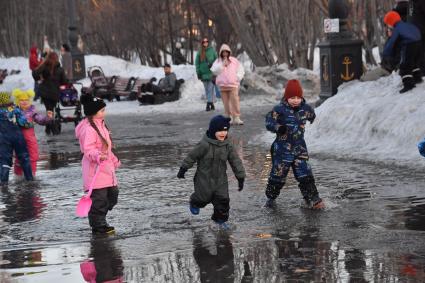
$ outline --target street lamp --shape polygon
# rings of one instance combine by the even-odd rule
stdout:
[[[75,5],[75,0],[67,0],[68,7],[69,19],[68,33],[68,37],[70,44],[72,60],[72,65],[73,79],[74,81],[79,80],[86,77],[85,66],[85,61],[84,54],[79,50],[77,46],[78,42],[78,36],[75,17],[76,10]]]
[[[208,37],[211,42],[212,36],[212,29],[213,21],[210,19],[208,19]]]

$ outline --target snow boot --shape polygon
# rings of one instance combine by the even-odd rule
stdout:
[[[313,204],[311,208],[315,210],[324,209],[325,207],[325,205],[322,199],[319,200],[315,203]]]
[[[233,124],[238,125],[243,125],[244,123],[240,118],[239,116],[235,116],[233,123]]]
[[[403,84],[404,87],[398,92],[400,93],[404,93],[414,88],[415,87],[415,83],[414,79],[412,75],[405,75],[407,76],[403,76],[402,80]]]
[[[92,227],[92,233],[95,234],[111,234],[115,233],[115,228],[112,226],[110,226],[106,225],[108,226]]]
[[[274,201],[279,195],[282,188],[284,184],[278,183],[274,183],[270,181],[269,181],[266,188],[265,193],[266,197]]]
[[[264,205],[265,208],[273,208],[275,205],[275,199],[267,198],[267,199]]]
[[[417,68],[412,71],[412,72],[415,84],[419,84],[423,82],[422,75],[420,68]]]
[[[209,102],[207,102],[206,107],[206,111],[211,111],[211,103]]]
[[[210,108],[211,110],[215,110],[215,107],[213,102],[210,103]]]
[[[217,221],[213,220],[212,226],[211,224],[210,227],[211,230],[216,232],[221,231],[228,231],[232,228],[231,227],[227,222],[221,221]]]
[[[192,206],[192,204],[190,204],[190,212],[194,215],[198,215],[200,211],[200,208]]]
[[[299,185],[298,185],[305,202],[307,206],[313,208],[317,205],[317,208],[321,208],[320,202],[324,205],[324,204],[320,197],[316,187],[314,177],[312,176],[307,176],[299,179]]]
[[[0,164],[0,182],[3,186],[4,185],[8,184],[9,178],[9,174],[11,167],[9,165],[5,164]]]

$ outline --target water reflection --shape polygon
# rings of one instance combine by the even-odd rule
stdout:
[[[212,246],[203,240],[204,234],[198,232],[194,234],[193,241],[193,256],[200,270],[200,282],[234,282],[234,270],[235,272],[234,259],[233,246],[228,233],[219,233],[216,237],[215,242]]]
[[[425,231],[425,204],[421,204],[419,205],[413,206],[413,205],[408,209],[405,212],[405,216],[406,218],[405,223],[405,227],[410,230],[412,230]]]
[[[39,184],[36,182],[30,182],[28,183],[23,183],[13,189],[10,187],[3,187],[1,190],[1,196],[4,207],[2,210],[3,216],[4,214],[3,220],[11,224],[21,222],[32,220],[40,218],[42,210],[46,205],[44,204],[42,199],[39,194]]]
[[[90,257],[93,258],[80,264],[80,270],[85,281],[90,283],[113,282],[119,283],[120,282],[124,282],[123,270],[124,272],[123,262],[120,250],[115,247],[115,242],[106,237],[95,237],[91,240]]]

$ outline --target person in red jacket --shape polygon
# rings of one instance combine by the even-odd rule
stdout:
[[[33,45],[30,49],[29,66],[31,71],[33,71],[41,64],[42,60],[39,58],[38,53],[38,49],[36,45]],[[38,81],[35,80],[34,85],[34,91],[35,95],[34,100],[35,102],[39,97],[39,95],[38,91],[39,87]]]

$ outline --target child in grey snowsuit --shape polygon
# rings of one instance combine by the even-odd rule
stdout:
[[[177,176],[179,178],[183,178],[187,170],[197,163],[197,168],[194,179],[195,192],[190,196],[190,210],[193,215],[199,214],[199,210],[211,202],[214,207],[214,212],[211,219],[221,225],[228,221],[229,215],[229,203],[228,180],[226,172],[228,160],[234,173],[238,181],[239,191],[243,190],[245,175],[245,171],[241,160],[236,152],[234,147],[227,137],[230,126],[230,118],[219,115],[212,118],[209,125],[209,129],[202,139],[183,161]]]
[[[280,104],[276,105],[266,118],[266,129],[276,134],[276,138],[271,147],[272,161],[272,166],[265,194],[267,198],[266,206],[271,208],[285,183],[288,172],[291,167],[297,182],[298,180],[300,190],[307,205],[316,209],[323,208],[324,204],[318,193],[312,171],[308,161],[309,157],[304,137],[305,126],[308,120],[311,124],[315,118],[314,110],[307,104],[303,98],[303,92],[300,84],[298,80],[289,80],[286,86],[284,96]]]

